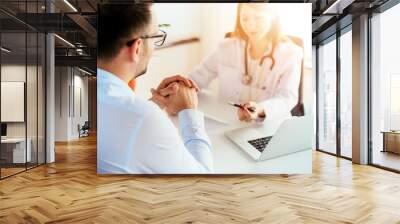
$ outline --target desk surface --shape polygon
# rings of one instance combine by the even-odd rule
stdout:
[[[396,131],[398,130],[394,131],[381,131],[381,133],[386,134],[395,134],[400,135],[400,131]]]
[[[25,138],[4,138],[6,139],[1,139],[1,143],[14,143],[12,144],[23,142],[25,141]],[[30,140],[28,137],[28,141]]]
[[[213,147],[214,171],[217,174],[307,174],[312,172],[312,149],[295,153],[276,158],[258,162],[255,161],[248,155],[232,142],[224,136],[224,132],[241,127],[251,126],[236,119],[236,109],[224,102],[220,102],[215,98],[206,93],[199,96],[199,109],[203,111],[205,115],[205,124],[206,130],[211,140]],[[270,133],[274,133],[279,126],[280,121],[264,121],[263,127]],[[172,119],[176,126],[178,121],[176,117]]]

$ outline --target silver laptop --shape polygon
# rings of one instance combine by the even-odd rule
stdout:
[[[276,131],[275,133],[269,133],[266,128],[249,127],[245,128],[235,129],[224,133],[226,136],[237,145],[252,158],[257,161],[260,161],[278,157],[297,152],[311,149],[312,145],[312,120],[307,116],[302,117],[294,117],[284,120]]]

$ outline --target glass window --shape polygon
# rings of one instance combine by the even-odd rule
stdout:
[[[35,30],[27,29],[27,139],[30,143],[31,151],[31,157],[30,162],[26,164],[28,168],[34,167],[44,162],[45,153],[44,146],[45,148],[44,141],[44,101],[45,97],[44,95],[45,89],[43,71],[45,56],[44,48],[45,44],[45,36]],[[43,4],[44,3],[34,2],[28,2],[27,9],[28,13],[41,13]]]
[[[320,150],[325,151],[332,153],[336,153],[336,41],[334,37],[333,40],[329,42],[319,46],[318,51],[318,116],[318,146]]]
[[[352,34],[351,30],[341,35],[340,40],[340,109],[341,133],[341,148],[340,146],[341,155],[347,157],[352,158]]]
[[[0,59],[1,73],[0,79],[1,101],[0,109],[1,113],[1,131],[2,137],[0,147],[0,178],[6,177],[36,166],[45,162],[45,77],[44,73],[45,57],[45,35],[21,22],[10,17],[7,23],[0,23],[0,39],[1,55]],[[39,1],[35,1],[27,3],[22,1],[17,2],[1,2],[13,8],[17,8],[24,12],[32,13],[43,12],[39,8]],[[0,13],[0,17],[4,18],[8,18],[8,16]]]
[[[398,57],[398,52],[400,52],[400,43],[399,45],[400,33],[392,27],[398,27],[398,21],[400,21],[400,3],[384,12],[373,16],[371,20],[372,30],[372,56],[371,99],[371,113],[372,155],[372,163],[393,169],[400,170],[400,84],[400,65]]]
[[[45,92],[46,94],[45,87],[46,87],[45,82],[46,81],[45,76],[45,62],[46,58],[45,45],[46,43],[45,34],[39,32],[38,37],[38,75],[37,80],[38,84],[37,88],[38,92],[38,130],[38,156],[37,161],[39,165],[45,163],[45,152],[46,154],[45,147],[45,98],[46,100]]]
[[[30,142],[26,140],[26,120],[25,116],[26,108],[25,100],[27,67],[26,66],[26,32],[12,33],[3,33],[1,35],[1,64],[1,122],[3,130],[1,144],[1,176],[5,177],[25,170],[26,161],[30,162]]]
[[[390,77],[390,130],[400,130],[400,99],[399,101],[400,93],[400,72],[398,73],[392,73]]]
[[[31,153],[29,154],[30,158],[27,164],[28,169],[37,165],[37,158],[38,156],[37,151],[38,147],[37,140],[37,134],[38,130],[37,121],[38,123],[37,116],[38,118],[37,109],[37,103],[38,94],[37,96],[38,87],[37,89],[38,72],[37,61],[38,63],[37,52],[37,45],[38,37],[36,32],[28,32],[27,35],[27,82],[26,80],[27,88],[27,97],[26,101],[27,107],[26,106],[27,114],[27,138]]]

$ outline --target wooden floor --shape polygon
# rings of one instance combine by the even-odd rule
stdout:
[[[398,154],[393,153],[389,152],[383,152],[376,150],[373,155],[373,160],[374,164],[377,164],[382,166],[391,168],[396,170],[400,170],[400,155]]]
[[[18,165],[18,167],[14,167],[10,168],[9,167],[5,168],[1,168],[1,178],[5,178],[9,176],[14,175],[18,173],[26,171],[28,169],[32,169],[38,166],[36,165],[38,164],[30,164],[28,163],[26,168],[24,164],[22,165]]]
[[[185,223],[374,223],[400,223],[400,175],[368,166],[353,165],[348,161],[321,153],[314,153],[313,175],[275,175],[251,176],[247,175],[225,176],[97,176],[96,172],[96,142],[94,136],[68,144],[58,144],[56,148],[56,163],[40,167],[0,181],[0,223]]]
[[[1,176],[2,178],[5,177],[21,172],[26,170],[25,167],[23,168],[1,168]]]

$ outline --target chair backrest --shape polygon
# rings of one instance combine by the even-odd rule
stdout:
[[[303,89],[304,69],[304,55],[301,62],[301,76],[298,91],[298,101],[294,108],[291,111],[292,116],[304,116],[305,114],[303,99]],[[304,43],[302,39],[298,37],[292,36],[287,36],[293,43],[302,48],[303,52],[303,56],[304,54]],[[232,32],[229,32],[225,34],[225,38],[231,38],[233,34]]]
[[[302,39],[298,37],[292,36],[287,36],[293,43],[302,48],[303,52],[303,57],[301,63],[301,74],[298,92],[298,101],[294,108],[291,111],[292,116],[304,116],[305,114],[303,98],[303,94],[304,90],[303,91],[304,72],[304,43]]]
[[[89,121],[85,121],[84,126],[83,124],[82,128],[89,129],[90,127],[90,125]]]

